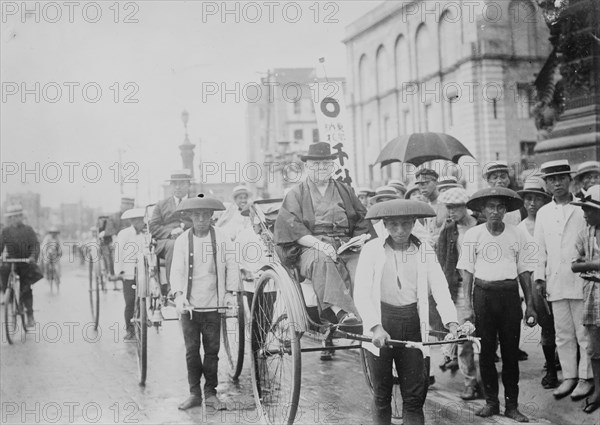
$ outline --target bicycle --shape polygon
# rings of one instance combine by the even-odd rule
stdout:
[[[20,284],[20,279],[15,270],[15,265],[18,263],[29,263],[29,259],[9,259],[3,258],[2,262],[11,264],[11,270],[8,278],[7,287],[5,293],[4,321],[7,341],[9,344],[13,344],[13,338],[10,336],[17,332],[18,326],[18,321],[17,316],[20,316],[21,320],[22,328],[24,331],[21,338],[22,342],[25,342],[26,323],[25,314],[25,309],[21,301]]]
[[[54,292],[53,287],[55,284],[56,288],[56,293],[58,294],[59,292],[60,280],[59,280],[56,268],[56,264],[52,261],[50,261],[46,266],[46,280],[49,282],[50,286],[50,292],[52,293]]]
[[[108,274],[105,262],[105,259],[102,253],[101,242],[100,238],[96,237],[94,244],[96,250],[88,248],[87,256],[89,261],[88,267],[89,287],[89,296],[92,319],[94,323],[94,330],[97,330],[99,324],[100,308],[100,291],[106,292],[106,282],[108,279]],[[100,227],[102,222],[106,217],[102,216],[98,218],[99,223],[98,227]]]

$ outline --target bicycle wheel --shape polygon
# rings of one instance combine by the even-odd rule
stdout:
[[[230,375],[233,380],[237,380],[242,372],[245,347],[245,319],[243,294],[241,291],[236,293],[237,307],[235,314],[231,316],[225,315],[222,316],[222,329],[223,343],[228,364],[230,368]]]
[[[99,296],[100,288],[100,279],[98,271],[99,267],[99,263],[90,258],[89,265],[89,290],[90,306],[92,315],[92,319],[94,323],[94,329],[97,330],[99,322],[99,318],[100,300]]]
[[[251,311],[251,372],[253,387],[253,391],[257,408],[263,418],[270,424],[293,423],[297,412],[300,393],[301,373],[300,340],[301,334],[294,328],[294,324],[287,315],[291,308],[290,302],[281,291],[281,285],[286,284],[278,274],[272,271],[265,271],[259,279],[253,299]]]
[[[147,371],[147,332],[148,326],[146,304],[146,298],[136,298],[133,323],[134,321],[134,329],[136,337],[139,385],[145,386]]]
[[[395,364],[393,363],[392,367],[393,381],[392,398],[391,402],[392,412],[392,420],[402,420],[402,399],[400,389],[399,380]],[[367,360],[367,350],[361,347],[360,352],[360,360],[366,383],[370,391],[371,395],[373,395],[373,386],[372,373]]]
[[[17,320],[18,310],[17,301],[12,287],[8,287],[5,292],[4,324],[5,326],[6,339],[9,344],[13,344],[13,338],[18,330],[18,325]]]

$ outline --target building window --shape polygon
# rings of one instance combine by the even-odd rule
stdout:
[[[431,113],[432,105],[427,103],[424,107],[424,112],[423,116],[422,129],[423,132],[429,132]]]
[[[407,109],[402,111],[402,127],[401,131],[405,134],[409,134],[410,132],[409,128],[410,122],[410,111]]]
[[[517,110],[517,117],[520,119],[528,119],[532,117],[533,97],[533,92],[532,87],[528,84],[517,84],[517,94],[516,98]]]
[[[316,128],[315,127],[312,131],[312,137],[313,143],[315,143],[319,142],[319,130]]]
[[[458,101],[459,97],[456,92],[452,92],[454,93],[449,94],[447,99],[448,103],[448,123],[449,127],[455,126],[454,125],[454,104]]]
[[[298,100],[293,103],[293,111],[295,115],[297,115],[301,114],[301,102],[302,101]]]
[[[296,129],[298,130],[294,130],[294,141],[302,141],[303,139],[303,130],[301,129]]]
[[[521,170],[531,170],[533,164],[534,167],[535,162],[533,161],[534,157],[534,149],[536,145],[536,141],[520,141],[521,153]]]

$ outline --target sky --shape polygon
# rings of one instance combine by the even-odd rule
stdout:
[[[2,170],[2,200],[8,192],[32,191],[42,193],[42,205],[54,207],[63,202],[82,202],[111,211],[118,208],[120,193],[136,196],[139,205],[159,200],[162,193],[161,185],[172,170],[182,167],[178,146],[185,139],[181,114],[184,109],[189,113],[188,132],[190,141],[196,145],[196,169],[199,155],[210,161],[244,161],[246,154],[246,104],[241,96],[238,102],[233,95],[221,98],[221,89],[258,82],[268,69],[290,67],[313,67],[325,56],[327,76],[346,76],[345,27],[382,2],[349,0],[334,2],[212,2],[190,1],[76,2],[70,7],[61,2],[27,2],[25,11],[21,2],[2,2],[1,76],[0,131]],[[220,93],[207,95],[206,88],[215,84]],[[115,165],[120,159],[125,166],[121,174]]]

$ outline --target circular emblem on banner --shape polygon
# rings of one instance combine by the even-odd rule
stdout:
[[[320,108],[322,113],[327,117],[334,118],[338,116],[340,112],[340,106],[337,100],[331,97],[326,97],[321,101]],[[329,111],[329,105],[333,106],[333,111]]]

